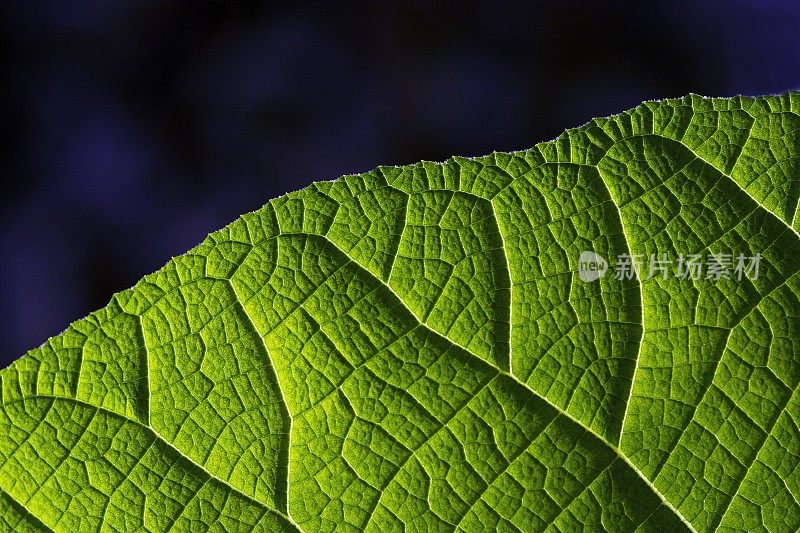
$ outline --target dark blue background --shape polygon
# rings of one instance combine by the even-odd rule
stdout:
[[[800,87],[800,3],[794,1],[652,2],[646,13],[639,2],[534,2],[512,7],[462,2],[454,9],[426,7],[424,2],[367,5],[356,8],[276,8],[229,2],[89,0],[71,2],[28,0],[4,3],[0,10],[0,34],[4,44],[0,110],[10,138],[1,146],[3,187],[0,227],[0,361],[3,365],[108,301],[112,293],[126,288],[242,213],[256,209],[271,198],[319,180],[390,164],[525,148],[597,116],[621,111],[647,99],[681,96],[690,92],[718,96],[772,93]]]

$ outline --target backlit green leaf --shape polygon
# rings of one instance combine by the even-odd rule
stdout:
[[[0,529],[27,531],[279,531],[413,531],[744,530],[795,531],[800,529],[800,217],[800,92],[759,98],[708,99],[696,96],[645,104],[615,117],[598,119],[526,151],[378,169],[291,193],[236,221],[62,333],[0,372]],[[627,276],[618,267],[626,257],[670,258],[669,270]],[[706,268],[698,279],[678,276],[679,260],[698,255]],[[608,269],[594,281],[581,279],[583,252]],[[760,258],[759,272],[735,273],[738,258]],[[727,255],[731,262],[724,276],[713,277],[709,261]]]

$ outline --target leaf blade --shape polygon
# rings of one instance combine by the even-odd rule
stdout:
[[[55,530],[116,528],[274,530],[390,529],[639,529],[794,528],[800,526],[798,383],[800,372],[800,240],[797,234],[800,96],[791,94],[757,98],[705,99],[697,96],[644,104],[620,115],[597,120],[524,152],[380,169],[291,193],[238,220],[94,313],[0,372],[0,488],[5,522]],[[604,256],[691,252],[716,253],[726,249],[764,255],[763,276],[751,281],[602,279],[592,284],[578,280],[576,262],[582,249]],[[778,504],[760,496],[766,486]]]

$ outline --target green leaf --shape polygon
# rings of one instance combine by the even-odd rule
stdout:
[[[800,526],[800,216],[800,92],[759,98],[708,99],[696,96],[644,104],[620,115],[591,122],[527,151],[379,169],[290,193],[239,219],[72,326],[0,372],[0,529],[29,531],[216,530],[523,530],[797,530]],[[585,250],[602,257],[740,253],[761,258],[758,276],[691,279],[605,275],[590,283],[580,278],[579,257]]]

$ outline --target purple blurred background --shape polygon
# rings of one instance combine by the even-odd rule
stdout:
[[[427,7],[421,2],[367,5],[351,12],[341,8],[259,7],[255,3],[105,0],[65,2],[29,0],[0,6],[0,32],[3,42],[2,111],[9,138],[1,148],[4,186],[0,224],[0,365],[4,365],[87,313],[106,304],[113,293],[126,288],[244,212],[257,209],[269,199],[312,182],[389,164],[525,148],[597,116],[619,112],[647,99],[681,96],[690,92],[718,96],[772,93],[800,87],[800,3],[794,1],[654,2],[648,14],[639,11],[640,2],[532,2],[512,7],[464,2],[455,11]]]

